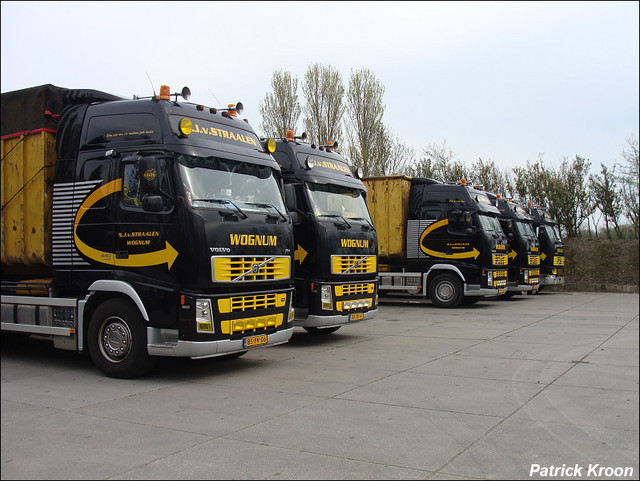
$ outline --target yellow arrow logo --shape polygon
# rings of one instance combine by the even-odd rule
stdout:
[[[517,256],[517,252],[516,252],[512,250],[508,254],[508,258],[513,259]]]
[[[294,262],[299,261],[301,265],[308,253],[299,244],[294,252]]]
[[[545,253],[543,251],[540,256],[542,261],[544,261],[546,258],[547,257]]]
[[[448,219],[444,219],[444,220],[432,223],[430,226],[425,229],[420,238],[420,243],[421,245],[423,241],[426,236],[433,231],[438,228],[441,227],[448,225]]]
[[[74,238],[76,246],[81,253],[95,261],[116,266],[127,267],[139,267],[163,264],[167,263],[169,270],[179,253],[165,240],[165,248],[161,250],[152,252],[132,255],[127,258],[119,259],[112,253],[101,251],[90,246],[83,242],[77,235],[77,228],[82,217],[96,202],[105,197],[121,190],[122,185],[121,179],[117,179],[102,186],[90,194],[83,202],[79,208],[74,221]]]
[[[479,256],[480,252],[475,248],[470,251],[461,252],[449,254],[428,249],[421,245],[421,249],[427,254],[436,257],[451,259],[471,258],[472,256],[475,260]]]
[[[423,252],[427,254],[435,257],[451,259],[474,258],[476,260],[480,253],[475,247],[470,251],[460,252],[449,254],[429,249],[423,246],[423,241],[428,234],[441,227],[448,225],[448,218],[434,223],[433,223],[425,229],[420,238],[420,247]]]

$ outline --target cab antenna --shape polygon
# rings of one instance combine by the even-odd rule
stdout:
[[[152,82],[150,78],[150,77],[146,71],[145,72],[145,73],[147,76],[152,87],[154,97],[156,96],[156,92]]]

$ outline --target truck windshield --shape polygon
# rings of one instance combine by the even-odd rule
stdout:
[[[502,234],[503,231],[497,218],[496,217],[478,214],[479,225],[482,230],[486,232],[491,233]]]
[[[544,225],[544,228],[547,234],[547,235],[552,242],[561,242],[561,238],[556,226],[548,225]]]
[[[188,201],[192,207],[201,208],[226,208],[230,207],[241,212],[250,211],[270,211],[282,216],[286,211],[281,193],[271,168],[259,165],[216,157],[202,157],[183,154],[177,154],[181,178]]]
[[[521,221],[515,221],[514,225],[515,223],[517,233],[523,237],[536,239],[536,236],[530,223]]]
[[[361,222],[372,226],[371,219],[361,190],[340,186],[324,184],[316,184],[308,183],[306,184],[312,210],[316,217],[340,217],[347,219]]]

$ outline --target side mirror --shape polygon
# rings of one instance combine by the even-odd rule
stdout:
[[[297,211],[297,204],[295,188],[294,184],[284,184],[284,192],[285,202],[287,207],[289,211]]]
[[[147,195],[143,197],[142,202],[143,210],[151,212],[158,212],[162,211],[163,207],[162,197],[158,195]]]

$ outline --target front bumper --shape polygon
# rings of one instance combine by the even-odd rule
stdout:
[[[506,287],[494,288],[484,288],[479,285],[471,284],[464,284],[464,296],[467,297],[481,296],[484,297],[492,297],[502,295],[506,293],[507,289]]]
[[[329,315],[324,316],[320,315],[310,315],[305,318],[300,319],[296,318],[294,320],[294,326],[309,327],[330,327],[339,326],[347,324],[352,324],[356,322],[360,322],[373,319],[377,313],[377,308],[362,313],[360,312],[349,313],[351,314]],[[355,320],[351,319],[361,313],[363,317]]]
[[[148,343],[147,348],[149,355],[156,356],[183,357],[189,357],[195,359],[206,358],[241,352],[253,349],[281,344],[288,342],[293,334],[293,327],[281,330],[267,335],[267,342],[254,347],[245,347],[242,339],[229,339],[209,341],[187,341],[178,339],[178,331],[171,329],[163,329],[148,327],[147,332]]]
[[[565,282],[564,276],[550,275],[542,275],[541,273],[540,280],[540,285],[563,285]]]

